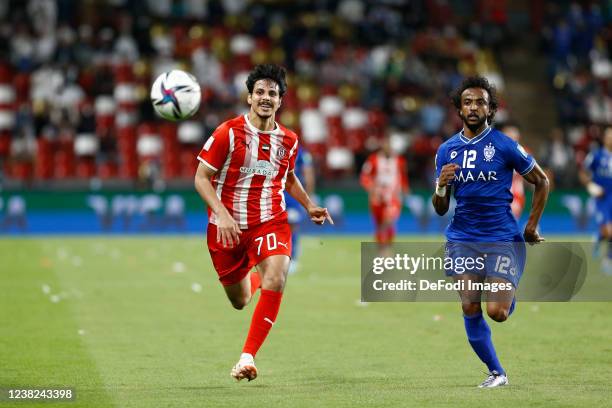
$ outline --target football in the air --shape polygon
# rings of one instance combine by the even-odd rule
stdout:
[[[154,108],[158,115],[165,119],[172,121],[177,121],[188,118],[195,114],[200,106],[201,96],[201,92],[199,84],[194,76],[186,72],[179,70],[172,70],[159,75],[152,85],[150,97]]]

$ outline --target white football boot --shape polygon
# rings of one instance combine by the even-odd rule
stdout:
[[[500,374],[496,371],[492,371],[489,375],[486,380],[477,387],[482,388],[493,388],[508,385],[510,384],[506,375]]]
[[[230,375],[238,381],[244,379],[248,379],[248,381],[252,381],[256,378],[258,373],[255,365],[253,356],[248,353],[242,353],[238,362],[232,369]]]

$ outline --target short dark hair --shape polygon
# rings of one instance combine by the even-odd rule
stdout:
[[[464,91],[469,88],[480,88],[486,90],[489,96],[489,106],[490,112],[488,117],[489,121],[492,121],[498,108],[498,101],[495,87],[485,77],[479,76],[466,77],[461,84],[451,95],[452,102],[457,109],[461,110],[461,96]]]
[[[246,81],[246,85],[249,93],[252,93],[256,82],[263,79],[270,79],[277,83],[279,88],[279,95],[282,97],[285,93],[287,89],[286,76],[286,70],[281,66],[274,64],[261,64],[256,66],[250,73]]]

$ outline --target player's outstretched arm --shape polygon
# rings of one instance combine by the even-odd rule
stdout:
[[[219,199],[212,184],[211,179],[216,172],[200,162],[196,173],[194,182],[196,190],[212,211],[218,217],[217,232],[217,242],[221,241],[224,247],[232,247],[240,242],[239,235],[242,233],[238,225]]]
[[[440,175],[437,182],[436,189],[432,197],[432,203],[437,214],[443,216],[449,210],[451,189],[450,190],[449,182],[453,180],[456,170],[460,169],[459,165],[452,163],[450,163],[443,166],[440,172]]]
[[[532,170],[523,176],[527,181],[535,186],[529,218],[524,233],[524,239],[529,243],[536,243],[544,241],[544,238],[540,237],[537,228],[547,201],[549,192],[549,181],[546,175],[537,163]]]
[[[327,219],[332,225],[334,224],[333,220],[329,214],[327,208],[320,207],[314,204],[304,189],[299,179],[295,175],[292,170],[287,176],[286,185],[286,191],[300,203],[305,208],[313,222],[317,224],[323,224]]]

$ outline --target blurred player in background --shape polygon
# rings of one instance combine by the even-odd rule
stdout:
[[[333,222],[326,209],[316,206],[311,200],[294,173],[295,162],[298,150],[298,138],[294,132],[275,122],[275,114],[287,89],[284,68],[274,65],[258,65],[250,72],[247,81],[249,112],[221,124],[207,140],[198,156],[199,164],[195,178],[195,188],[208,206],[209,220],[207,235],[208,248],[216,271],[230,301],[236,309],[242,309],[248,304],[257,288],[261,286],[261,294],[253,315],[249,331],[239,361],[231,371],[231,376],[238,380],[245,379],[252,380],[258,376],[254,358],[267,336],[278,314],[290,261],[291,249],[291,231],[288,223],[283,189],[287,190],[304,208],[313,222],[323,224],[326,219]],[[259,273],[248,273],[254,265]]]
[[[389,250],[395,236],[397,221],[400,215],[403,201],[402,197],[409,192],[409,186],[405,159],[392,151],[390,134],[386,134],[378,151],[371,154],[362,167],[360,179],[363,188],[367,191],[369,198],[369,203],[375,226],[375,237],[382,254]]]
[[[288,221],[291,228],[292,246],[291,261],[289,270],[289,274],[297,273],[298,267],[298,258],[301,253],[301,248],[299,239],[299,235],[300,224],[303,220],[305,215],[304,208],[300,205],[298,201],[288,194],[285,198],[287,207]],[[295,176],[299,179],[308,195],[311,197],[315,194],[315,171],[311,154],[305,148],[300,146],[297,153],[294,172]]]
[[[539,235],[537,227],[546,203],[549,189],[546,175],[531,156],[515,141],[490,126],[498,105],[494,89],[484,77],[472,77],[466,79],[451,97],[463,124],[463,129],[439,147],[436,157],[436,190],[431,200],[438,215],[444,215],[448,210],[452,190],[457,203],[454,216],[446,231],[447,243],[445,256],[452,259],[483,258],[486,253],[484,268],[459,273],[449,268],[445,273],[456,281],[462,281],[467,289],[459,291],[463,309],[466,334],[474,351],[489,370],[489,376],[478,387],[491,388],[509,384],[506,373],[498,360],[491,336],[491,331],[481,311],[481,290],[469,290],[471,282],[504,284],[511,283],[512,289],[493,293],[486,291],[486,306],[489,317],[498,322],[504,322],[514,310],[515,301],[514,294],[524,268],[525,258],[524,242],[537,243],[544,240]],[[510,189],[515,170],[535,187],[530,216],[522,236],[510,209],[513,196]]]
[[[589,194],[595,199],[596,209],[595,215],[597,224],[599,226],[597,247],[602,241],[608,241],[608,248],[607,255],[603,261],[603,271],[607,274],[612,274],[612,246],[610,242],[612,239],[612,127],[608,127],[605,131],[603,137],[603,146],[588,154],[583,164],[583,167],[580,172],[580,180],[585,186]]]
[[[515,171],[513,175],[511,188],[511,192],[513,196],[513,200],[511,204],[511,211],[517,221],[520,219],[525,203],[525,193],[523,177]],[[520,129],[515,123],[507,123],[502,126],[501,131],[515,142],[520,143]]]
[[[23,231],[27,230],[27,207],[25,199],[20,195],[13,195],[7,200],[6,207],[6,212],[4,220],[0,224],[0,229],[7,229],[13,226],[15,226]],[[0,208],[1,211],[1,205]]]

